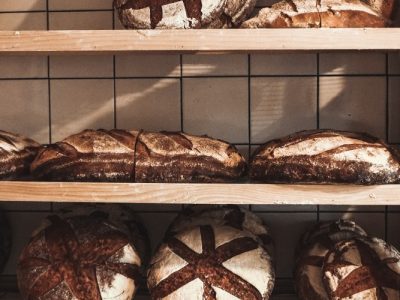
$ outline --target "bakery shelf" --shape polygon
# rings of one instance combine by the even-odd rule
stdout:
[[[400,50],[400,28],[371,28],[369,29],[261,29],[179,30],[131,30],[41,31],[0,31],[0,54],[77,54],[81,53],[95,54],[131,52],[175,52],[179,53],[214,52],[249,52],[276,51],[319,51],[378,50],[383,51]]]
[[[186,184],[130,183],[68,183],[46,182],[28,182],[6,181],[0,183],[0,201],[13,201],[22,202],[26,201],[43,202],[99,202],[177,204],[265,204],[288,205],[294,204],[307,205],[396,205],[400,205],[400,185],[353,186],[349,185],[294,185],[272,184]]]

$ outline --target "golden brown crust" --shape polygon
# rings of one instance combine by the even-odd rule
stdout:
[[[252,157],[250,169],[250,178],[256,181],[269,182],[296,183],[302,182],[321,183],[379,184],[400,182],[400,162],[397,149],[386,144],[382,141],[369,135],[329,130],[317,130],[300,132],[281,139],[271,141],[260,147]]]

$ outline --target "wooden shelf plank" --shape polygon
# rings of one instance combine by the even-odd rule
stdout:
[[[313,205],[317,204],[324,205],[400,205],[400,185],[357,186],[347,185],[289,185],[267,184],[153,184],[131,183],[63,183],[41,182],[6,182],[0,182],[0,201],[71,202],[104,202],[127,203],[198,204],[246,204]]]
[[[214,30],[210,29],[196,30],[147,30],[61,31],[0,31],[0,54],[80,54],[84,53],[95,54],[130,52],[174,52],[178,53],[195,52],[252,52],[275,51],[312,51],[379,50],[383,51],[400,49],[400,28],[371,28],[369,29],[232,29]]]

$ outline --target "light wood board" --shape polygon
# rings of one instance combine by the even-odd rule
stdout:
[[[313,51],[378,50],[400,50],[400,28],[372,28],[370,29],[229,29],[214,30],[210,29],[196,30],[105,30],[95,31],[91,30],[77,31],[0,31],[0,54],[80,54],[84,53],[95,54],[130,52],[173,52],[177,53],[216,52],[241,52],[290,51]]]
[[[309,205],[319,204],[324,205],[400,205],[400,185],[357,186],[345,185],[289,185],[267,184],[167,184],[125,183],[60,183],[38,182],[0,182],[0,201],[11,201],[66,202],[100,202],[133,203],[182,204],[259,204],[282,205],[290,204]]]

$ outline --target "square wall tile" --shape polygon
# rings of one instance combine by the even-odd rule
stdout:
[[[47,56],[6,56],[2,55],[0,58],[0,78],[40,78],[47,77],[48,73],[47,66]]]
[[[113,0],[67,0],[69,1],[63,0],[48,0],[49,4],[49,9],[52,10],[87,10],[104,9],[108,9],[112,10],[113,8]]]
[[[295,249],[302,234],[311,226],[316,222],[316,213],[260,213],[259,215],[264,221],[266,225],[270,228],[273,240],[275,244],[275,251],[276,273],[276,277],[292,277],[295,257]]]
[[[195,79],[183,79],[183,108],[184,130],[189,133],[200,135],[206,134],[212,137],[222,139],[232,143],[248,143],[248,80],[244,78],[197,78]]]
[[[235,145],[235,146],[239,152],[245,159],[247,162],[249,159],[249,147],[245,145]]]
[[[316,54],[255,54],[251,56],[251,74],[254,75],[316,75],[317,71],[317,58]]]
[[[320,53],[320,73],[325,75],[330,74],[385,74],[386,70],[386,55],[383,53],[368,53],[359,52],[355,53]]]
[[[48,96],[48,80],[12,80],[0,81],[0,89],[1,93],[0,100],[0,111],[1,129],[12,132],[22,134],[35,140],[40,143],[49,143],[49,119]]]
[[[22,1],[10,0],[2,0],[0,3],[0,10],[1,12],[10,11],[23,11],[42,10],[46,10],[46,0],[26,0]]]
[[[317,122],[316,114],[317,104],[316,94],[317,90],[316,84],[317,82],[316,78],[301,77],[295,78],[289,78],[279,77],[277,78],[252,78],[251,83],[251,131],[252,135],[251,139],[252,143],[263,143],[271,139],[287,135],[297,131],[316,128]]]
[[[394,143],[400,143],[400,77],[390,77],[389,80],[389,142]]]
[[[322,77],[320,80],[320,128],[330,128],[342,130],[357,131],[366,132],[381,138],[385,138],[386,134],[386,81],[384,77]]]
[[[228,54],[224,55],[183,55],[183,76],[219,76],[240,75],[247,76],[248,72],[248,56],[244,54]]]
[[[366,213],[350,212],[336,213],[332,213],[326,212],[328,213],[320,213],[320,221],[332,221],[340,219],[340,218],[345,219],[353,220],[365,230],[369,235],[383,239],[385,236],[385,213]],[[370,221],[373,220],[373,222]]]
[[[50,76],[53,77],[71,78],[82,77],[113,77],[113,56],[97,56],[99,55],[91,56],[86,56],[52,56],[50,60]]]
[[[388,54],[389,62],[389,74],[400,74],[400,51],[396,52],[392,52]]]
[[[58,141],[68,136],[79,132],[85,129],[95,129],[100,128],[109,129],[113,128],[114,120],[113,80],[51,80],[51,91],[52,109],[51,113],[52,129],[52,142]]]
[[[162,130],[175,131],[179,131],[181,126],[180,105],[180,81],[177,79],[122,79],[116,81],[117,101],[117,128],[154,130],[157,131]]]
[[[12,30],[10,31],[19,30],[47,30],[47,20],[46,13],[32,12],[26,12],[24,13],[2,13],[0,20],[0,30]]]
[[[315,205],[252,205],[252,210],[255,212],[263,212],[265,213],[278,211],[295,212],[312,212],[316,213],[317,211],[317,206]]]
[[[49,24],[51,30],[109,30],[113,29],[112,21],[113,15],[112,11],[95,11],[91,12],[53,12],[49,14]]]
[[[115,63],[116,63],[116,77],[169,77],[180,76],[180,55],[167,55],[145,54],[125,54],[123,55],[117,55]]]
[[[388,242],[398,249],[399,251],[400,249],[400,214],[398,213],[389,213],[388,216]]]
[[[321,205],[320,207],[320,211],[324,211],[326,212],[333,211],[337,211],[345,213],[350,212],[359,212],[357,211],[366,212],[364,211],[373,212],[385,212],[385,206],[381,206],[369,205],[368,206],[362,205],[357,206],[357,205],[350,206],[340,205]]]
[[[19,256],[23,249],[29,241],[32,233],[35,229],[39,227],[43,219],[48,216],[48,213],[23,212],[19,213],[8,213],[7,216],[9,220],[11,227],[13,238],[12,245],[11,254],[3,272],[4,275],[16,275],[16,268]],[[23,222],[20,221],[23,220]]]

